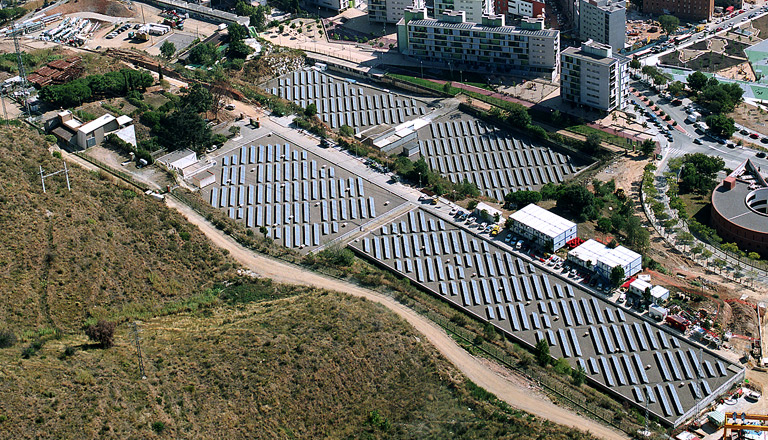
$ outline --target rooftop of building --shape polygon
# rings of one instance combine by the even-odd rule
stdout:
[[[712,194],[712,206],[721,216],[737,226],[759,233],[768,233],[768,216],[753,209],[748,205],[748,196],[751,200],[762,199],[766,197],[751,197],[754,191],[762,190],[768,193],[768,186],[759,169],[748,159],[738,167],[719,185],[715,188]],[[731,182],[729,188],[727,182]]]
[[[511,215],[512,219],[528,226],[550,237],[555,237],[576,226],[576,224],[570,221],[534,204],[530,204]]]
[[[641,255],[623,246],[619,246],[615,248],[610,249],[598,259],[598,263],[602,264],[608,267],[625,266],[637,260],[642,258]]]
[[[441,21],[433,18],[419,19],[408,21],[408,26],[419,26],[441,28],[478,31],[512,34],[517,34],[525,36],[538,36],[555,38],[559,35],[559,31],[550,29],[538,30],[526,30],[518,27],[510,26],[502,26],[496,27],[483,25],[471,22],[455,23]]]
[[[610,46],[589,40],[578,47],[569,47],[560,52],[563,55],[569,55],[581,58],[582,59],[587,59],[592,63],[610,66],[618,62],[629,62],[628,58],[618,54],[613,51]]]

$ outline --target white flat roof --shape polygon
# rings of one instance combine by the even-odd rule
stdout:
[[[482,202],[479,202],[476,207],[475,210],[479,212],[483,211],[483,210],[487,211],[489,215],[493,216],[493,215],[497,214],[502,215],[501,211],[489,205]]]
[[[595,265],[600,256],[606,253],[607,249],[605,245],[593,239],[589,239],[577,247],[567,253],[582,261],[592,261],[593,265]]]
[[[534,204],[530,204],[511,215],[512,219],[538,231],[543,234],[553,238],[563,233],[576,226],[576,224],[544,209]]]
[[[120,125],[125,125],[132,122],[133,120],[132,118],[126,115],[122,115],[117,117],[117,123]]]
[[[105,114],[98,118],[81,126],[78,130],[85,133],[90,133],[112,121],[116,119],[113,115],[109,114]]]
[[[623,246],[618,246],[602,256],[599,260],[599,262],[609,267],[623,266],[623,267],[641,258],[641,255]]]
[[[639,279],[637,279],[630,284],[630,288],[632,288],[642,292],[645,292],[646,289],[650,289],[654,287],[651,284]]]
[[[669,290],[661,286],[656,286],[652,287],[651,292],[652,297],[659,298],[668,294],[669,294]]]

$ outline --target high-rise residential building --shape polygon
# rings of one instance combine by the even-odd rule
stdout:
[[[494,13],[493,8],[494,4],[493,0],[434,0],[434,17],[440,17],[446,11],[465,11],[466,22],[478,23],[482,22],[483,15]]]
[[[585,41],[590,39],[596,42],[609,45],[614,51],[618,51],[624,48],[626,31],[626,5],[624,1],[608,0],[580,0],[578,13],[579,17],[579,35],[581,39]]]
[[[495,13],[511,16],[526,17],[538,17],[544,15],[545,3],[534,0],[497,0],[495,8]],[[499,6],[499,3],[503,4],[503,8]]]
[[[675,16],[681,19],[698,21],[699,20],[710,20],[714,12],[714,0],[643,0],[642,5],[642,9],[643,13],[655,15],[670,14]]]
[[[607,111],[624,108],[628,101],[629,87],[628,58],[614,53],[610,46],[589,40],[582,44],[580,48],[570,47],[562,51],[560,57],[561,61],[560,92],[562,100]]]
[[[406,8],[404,17],[398,24],[398,49],[402,53],[434,66],[446,66],[451,69],[476,72],[509,74],[533,78],[542,77],[554,82],[559,69],[559,30],[544,29],[544,20],[540,18],[530,18],[522,20],[520,27],[506,26],[504,15],[484,15],[480,23],[467,22],[464,11],[446,11],[437,19],[427,18],[426,9]]]
[[[424,0],[368,0],[368,13],[369,21],[373,23],[391,24],[395,24],[403,17],[405,8],[412,7],[422,9],[425,5]]]
[[[341,12],[349,8],[356,8],[361,5],[361,0],[351,0],[353,1],[345,0],[311,0],[307,3],[316,7],[320,7],[331,10]]]

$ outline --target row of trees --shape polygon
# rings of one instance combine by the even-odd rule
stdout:
[[[702,73],[697,71],[689,75],[686,80],[689,89],[693,92],[698,103],[706,108],[714,114],[722,114],[732,112],[741,101],[743,94],[743,90],[738,84],[732,83],[721,83],[715,78],[708,78]]]
[[[149,72],[130,69],[122,69],[101,75],[97,74],[77,79],[65,84],[45,86],[39,92],[40,99],[57,107],[68,107],[77,106],[96,98],[103,98],[123,96],[134,90],[143,91],[148,87],[152,85],[154,81],[152,76]]]
[[[404,178],[414,182],[418,182],[424,186],[430,188],[436,195],[449,195],[452,199],[460,200],[469,197],[476,197],[480,196],[480,192],[476,185],[470,182],[466,179],[459,183],[454,183],[444,177],[438,172],[431,169],[423,157],[414,162],[405,157],[401,156],[394,161],[392,165],[395,171]]]
[[[690,193],[696,193],[704,195],[709,195],[717,183],[716,179],[717,175],[725,166],[724,160],[717,156],[713,156],[702,153],[695,153],[691,154],[687,154],[680,159],[670,161],[669,166],[672,173],[679,172],[679,189],[681,194]]]
[[[236,3],[235,10],[236,14],[240,16],[246,16],[250,18],[249,25],[255,27],[258,32],[263,32],[266,28],[266,17],[271,14],[271,8],[267,5],[260,5],[254,6],[241,0]]]

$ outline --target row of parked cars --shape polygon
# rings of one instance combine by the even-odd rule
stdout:
[[[130,23],[124,23],[124,24],[110,33],[106,35],[107,40],[108,39],[112,39],[116,37],[121,33],[129,29],[130,29],[131,25]],[[138,23],[136,26],[139,27]]]

